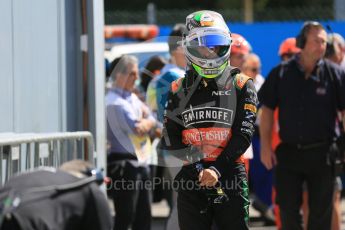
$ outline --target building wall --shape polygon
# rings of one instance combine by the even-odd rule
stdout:
[[[104,17],[103,0],[84,0],[85,6],[85,23],[87,30],[85,46],[86,55],[83,62],[80,40],[82,33],[82,9],[80,0],[0,0],[0,117],[0,133],[14,132],[19,133],[26,133],[61,132],[86,130],[92,132],[97,154],[97,166],[105,169],[105,124],[104,91],[105,71],[103,54],[104,50],[104,39],[103,35]],[[87,80],[82,80],[84,75]]]
[[[12,12],[12,7],[11,0],[0,1],[0,18],[1,22],[0,31],[0,87],[0,111],[1,115],[0,124],[0,131],[9,131],[13,130],[14,126],[13,117],[13,93],[12,93],[14,77],[13,74],[13,47]]]
[[[46,0],[1,0],[0,5],[0,20],[4,26],[0,26],[0,105],[1,118],[0,123],[0,132],[51,132],[73,130],[78,130],[78,120],[77,104],[80,99],[80,90],[76,87],[80,78],[78,72],[78,51],[79,37],[78,30],[76,1]]]

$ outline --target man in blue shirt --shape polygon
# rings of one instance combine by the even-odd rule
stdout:
[[[116,215],[115,222],[115,228],[118,230],[126,230],[130,228],[133,230],[150,230],[151,216],[149,192],[144,185],[149,179],[149,169],[147,164],[150,159],[151,147],[150,139],[148,134],[155,125],[155,120],[147,106],[132,92],[135,82],[138,77],[138,60],[133,56],[126,55],[114,60],[114,69],[111,75],[114,79],[114,85],[108,92],[106,96],[108,157],[108,172],[113,182],[111,186]]]

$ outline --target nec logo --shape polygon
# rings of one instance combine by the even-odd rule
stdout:
[[[217,96],[227,96],[231,95],[231,90],[226,90],[228,91],[212,91],[212,96],[216,95]]]

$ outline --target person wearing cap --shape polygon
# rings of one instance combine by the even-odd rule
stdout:
[[[236,229],[248,229],[249,211],[248,185],[246,172],[242,156],[251,143],[256,115],[257,98],[255,88],[251,78],[241,73],[239,69],[229,66],[229,59],[232,41],[229,29],[219,13],[212,11],[205,10],[192,13],[186,17],[187,32],[182,42],[187,62],[187,70],[184,78],[180,78],[172,83],[165,109],[163,136],[161,140],[161,148],[182,162],[183,166],[175,178],[178,193],[177,204],[179,226],[181,230],[200,229],[211,229],[214,222],[219,230]]]
[[[253,153],[249,163],[249,178],[252,190],[250,194],[252,207],[260,212],[261,216],[267,224],[272,224],[274,219],[273,211],[272,206],[272,170],[267,170],[260,160],[260,138],[258,126],[260,125],[260,110],[259,108],[258,117],[255,123],[255,131],[252,140]],[[246,55],[245,61],[242,68],[243,73],[252,78],[253,80],[256,91],[260,89],[265,80],[261,73],[261,61],[258,55],[254,53],[250,53]]]
[[[296,45],[296,41],[295,37],[289,37],[285,39],[281,42],[281,43],[278,50],[278,56],[280,57],[281,63],[285,63],[296,54],[300,53],[300,47],[299,49]],[[273,117],[272,134],[271,143],[272,151],[275,152],[277,146],[279,145],[281,141],[279,135],[278,109],[275,109]],[[281,230],[281,223],[279,211],[279,207],[276,202],[276,191],[275,186],[273,183],[272,194],[272,199],[273,207],[277,229]],[[305,217],[304,213],[302,217]]]
[[[340,148],[334,145],[332,141],[336,138],[335,125],[337,110],[345,114],[345,98],[343,94],[335,89],[342,87],[339,79],[343,73],[338,67],[323,58],[326,50],[327,34],[324,28],[319,22],[305,22],[296,39],[296,46],[301,49],[299,54],[273,68],[266,79],[258,94],[262,108],[260,128],[261,144],[261,159],[266,168],[270,169],[275,165],[276,200],[279,206],[282,225],[282,229],[303,230],[303,225],[300,210],[302,203],[303,184],[306,183],[309,196],[309,214],[307,226],[310,230],[318,229],[329,230],[331,226],[335,175],[335,162],[333,156],[341,152]],[[279,136],[281,141],[278,145],[274,154],[272,150],[272,128],[275,108],[279,108]]]
[[[300,47],[299,49],[296,45],[296,40],[294,37],[290,37],[288,38],[287,38],[281,43],[279,48],[278,55],[280,56],[281,60],[281,61],[285,62],[289,60],[292,56],[300,52]]]
[[[103,183],[103,174],[88,162],[80,160],[73,160],[65,163],[58,169],[48,167],[22,173],[10,178],[0,190],[0,230],[49,230],[53,229],[68,230],[108,230],[112,229],[113,223],[109,206],[105,195],[98,186]]]
[[[256,79],[255,77],[256,74],[258,70],[257,68],[253,73],[251,66],[256,67],[261,64],[257,62],[257,58],[256,61],[253,55],[247,62],[248,56],[252,53],[252,48],[250,44],[242,35],[235,33],[230,33],[233,41],[231,46],[230,65],[233,67],[239,68],[243,73],[252,78],[257,92],[257,87],[260,87],[263,82],[263,77],[259,75]],[[258,144],[258,132],[256,131],[254,134],[252,143],[243,155],[245,165],[247,174],[255,175],[252,173],[250,173],[251,161],[253,162],[254,155],[256,154],[255,151],[258,151],[258,145],[254,146],[253,144]],[[250,196],[253,204],[253,207],[261,213],[265,213],[264,209],[266,209],[265,205],[261,205],[263,203],[255,193],[257,192],[255,190],[251,192]],[[247,61],[246,70],[244,70],[244,66]],[[256,120],[255,130],[257,130],[257,121]],[[258,174],[255,174],[256,177],[257,179]]]
[[[252,50],[251,46],[247,40],[241,35],[236,33],[231,33],[232,41],[231,49],[231,53],[229,61],[231,66],[234,67],[239,68],[242,72],[243,70],[243,66],[245,62],[248,55],[249,54],[250,54]],[[253,147],[251,144],[248,149],[246,151],[243,156],[246,168],[247,173],[249,173],[250,164],[250,160],[253,159],[254,154],[253,151]],[[253,77],[254,85],[256,85],[257,83]]]
[[[237,68],[242,69],[244,63],[246,59],[246,56],[250,53],[252,49],[248,41],[241,35],[236,33],[232,33],[231,35],[233,42],[232,41],[230,60],[230,65]]]

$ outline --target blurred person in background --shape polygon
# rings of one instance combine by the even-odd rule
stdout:
[[[234,67],[236,67],[242,70],[243,65],[246,59],[246,55],[248,55],[252,50],[252,49],[248,41],[241,35],[236,33],[232,33],[231,36],[233,41],[232,42],[230,60],[230,65]]]
[[[308,202],[309,206],[309,214],[307,226],[309,230],[322,229],[326,230],[331,228],[335,174],[334,169],[334,163],[330,157],[340,151],[333,144],[333,140],[336,136],[335,131],[335,122],[338,109],[344,113],[345,104],[344,95],[333,90],[333,85],[340,88],[341,84],[339,79],[343,72],[336,66],[323,58],[326,51],[327,34],[323,26],[317,22],[305,22],[300,32],[296,38],[296,44],[302,51],[286,62],[281,63],[270,72],[259,93],[259,98],[262,108],[260,128],[261,144],[261,160],[268,170],[275,166],[276,199],[280,209],[280,215],[282,223],[282,229],[295,230],[302,230],[303,226],[300,211],[302,203],[303,183],[306,183],[309,196]],[[272,136],[273,116],[275,108],[279,108],[279,136],[281,140],[276,149],[276,155],[272,150]]]
[[[152,183],[156,174],[156,170],[158,159],[156,148],[160,138],[161,137],[162,125],[157,119],[157,107],[153,105],[156,104],[155,97],[154,101],[146,100],[146,96],[148,89],[149,83],[157,77],[161,73],[161,69],[167,64],[167,60],[159,55],[153,55],[149,60],[146,65],[141,71],[140,79],[140,83],[136,89],[138,97],[147,104],[152,113],[156,120],[156,127],[150,134],[152,144],[151,151],[151,159],[148,163],[150,168],[150,176]],[[150,91],[151,94],[155,92]],[[154,192],[155,188],[151,191]],[[148,98],[153,98],[152,96]]]
[[[243,65],[246,59],[247,55],[251,53],[252,49],[251,46],[247,40],[241,35],[236,33],[232,33],[231,36],[232,37],[231,54],[229,59],[230,63],[230,66],[238,68],[242,71]],[[243,157],[244,157],[245,164],[247,173],[249,172],[249,160],[253,158],[253,147],[251,144],[248,149],[245,152]]]
[[[272,170],[267,170],[260,160],[260,137],[258,128],[260,120],[260,110],[259,110],[257,119],[255,123],[255,131],[252,140],[253,156],[250,160],[249,181],[251,188],[250,196],[252,201],[252,204],[255,209],[260,212],[262,218],[266,221],[266,225],[270,225],[274,224],[274,218],[272,202]],[[253,80],[256,91],[260,89],[265,80],[261,74],[261,61],[258,55],[250,53],[246,55],[242,68],[243,73],[252,78]]]
[[[258,92],[264,82],[265,79],[264,78],[261,74],[261,61],[258,55],[254,54],[255,53],[251,53],[246,56],[246,57],[242,67],[242,72],[253,79],[255,88]]]
[[[167,100],[167,96],[170,89],[170,84],[179,78],[184,77],[186,65],[186,62],[183,49],[182,44],[181,45],[183,35],[186,33],[186,28],[184,24],[176,24],[170,33],[168,38],[168,42],[170,57],[169,63],[165,65],[163,69],[161,70],[161,74],[150,84],[149,88],[152,88],[154,93],[147,95],[147,101],[152,101],[156,99],[158,118],[161,123],[163,120],[163,114],[165,105]],[[151,100],[150,97],[154,98]]]
[[[289,37],[282,41],[279,47],[278,54],[282,63],[286,62],[296,54],[300,53],[300,47],[299,49],[296,45],[296,38],[294,37]],[[276,109],[275,108],[273,120],[274,119],[272,127],[272,150],[275,154],[276,147],[280,144],[279,130],[278,113],[278,109]],[[274,185],[274,181],[273,180],[272,197],[273,206],[274,210],[275,220],[276,225],[279,230],[281,229],[281,224],[279,207],[276,203],[276,190]],[[305,218],[305,216],[303,213],[303,217]],[[304,223],[306,222],[304,219]],[[305,196],[305,194],[302,195]]]
[[[54,229],[65,230],[111,230],[113,225],[109,206],[105,195],[98,186],[102,183],[104,178],[100,170],[93,168],[93,165],[88,162],[80,160],[73,160],[63,164],[59,169],[51,168],[39,168],[29,172],[25,172],[10,178],[0,190],[0,230],[50,230]]]
[[[300,47],[299,49],[296,45],[296,38],[294,37],[288,37],[290,38],[286,38],[280,45],[278,53],[282,62],[286,62],[296,54],[300,52]]]
[[[141,70],[140,79],[140,83],[137,88],[138,93],[138,97],[144,101],[146,100],[146,95],[149,83],[156,77],[160,74],[161,70],[167,63],[167,61],[162,57],[157,55],[153,55],[149,60],[145,67]]]
[[[107,161],[109,166],[107,171],[113,182],[111,189],[116,214],[115,219],[115,230],[149,230],[151,227],[151,209],[150,192],[146,186],[142,186],[149,180],[149,170],[148,163],[151,158],[151,143],[149,134],[156,125],[156,121],[149,109],[133,92],[135,82],[138,78],[138,61],[136,57],[129,55],[125,55],[114,60],[113,64],[114,68],[111,75],[113,79],[113,87],[107,92],[106,97],[107,130],[108,154]]]
[[[328,41],[329,45],[325,55],[328,59],[337,64],[340,65],[341,68],[345,70],[345,41],[342,35],[341,35],[337,33],[332,33],[328,35]]]
[[[186,26],[183,24],[176,24],[170,33],[168,38],[168,42],[170,57],[169,63],[164,66],[160,75],[150,82],[146,98],[146,102],[153,111],[156,111],[159,123],[163,124],[163,118],[164,108],[167,102],[167,99],[171,83],[177,79],[185,76],[186,61],[182,45],[182,38],[185,33],[186,35]],[[158,185],[155,191],[155,195],[156,201],[160,201],[162,198],[166,198],[170,209],[170,214],[166,228],[168,230],[174,230],[178,228],[177,217],[177,211],[175,206],[177,194],[173,190],[164,189]],[[171,182],[176,175],[180,168],[180,166],[171,158],[162,152],[157,153],[161,156],[158,164],[156,177],[167,177]]]
[[[161,72],[161,70],[167,63],[166,59],[158,55],[153,55],[149,60],[146,65],[141,71],[140,79],[140,83],[135,91],[135,92],[140,99],[145,102],[151,111],[156,120],[156,127],[150,134],[152,144],[151,151],[151,159],[148,163],[150,168],[150,178],[153,183],[156,175],[156,171],[158,162],[158,158],[156,148],[160,138],[161,137],[162,125],[157,119],[157,109],[155,97],[150,95],[156,92],[149,90],[150,97],[147,96],[148,87],[150,82],[154,80]],[[157,190],[153,187],[151,196],[155,199],[154,192]],[[151,100],[146,100],[146,98],[148,98]]]
[[[341,65],[344,58],[344,52],[345,54],[344,45],[344,40],[342,36],[338,34],[334,33],[328,35],[327,47],[326,49],[325,58],[338,65],[342,68],[343,71],[345,71],[345,65],[343,68]],[[332,218],[332,226],[331,230],[340,230],[341,228],[341,200],[342,182],[340,177],[339,175],[336,179],[334,191],[334,202]],[[341,126],[339,126],[341,118],[341,113],[339,113],[338,116],[337,122],[338,134],[340,134],[340,132],[344,132],[341,128]],[[342,82],[345,83],[345,79],[343,76]]]
[[[249,42],[241,35],[236,33],[231,33],[232,40],[231,51],[229,60],[230,62],[230,66],[239,68],[242,72],[245,63],[248,56],[252,52],[252,48]],[[257,138],[259,138],[257,130],[253,136],[252,142],[248,149],[247,148],[243,155],[246,171],[249,177],[250,167],[250,162],[254,157],[254,151],[258,151],[259,146],[253,146],[253,144],[258,144]],[[264,217],[267,209],[268,210],[265,204],[259,197],[255,195],[255,191],[253,188],[252,180],[249,178],[249,186],[251,188],[250,193],[250,198],[254,208],[260,212]],[[255,66],[259,64],[254,60],[252,55],[252,57],[247,64],[251,64],[250,65],[254,64]],[[247,74],[249,71],[251,76],[256,75],[247,68]],[[250,175],[256,175],[254,180],[256,180],[262,176],[255,174]],[[255,79],[253,78],[254,85],[257,84],[256,89],[260,83],[255,83]],[[256,128],[258,120],[257,120],[254,127]],[[253,166],[257,166],[254,163]],[[259,117],[259,111],[258,114]]]

